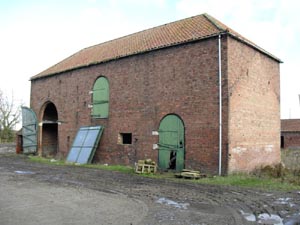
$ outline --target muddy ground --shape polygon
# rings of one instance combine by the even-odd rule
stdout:
[[[223,187],[198,184],[185,180],[167,180],[150,178],[116,172],[72,166],[58,166],[29,162],[25,156],[12,154],[0,154],[0,225],[58,224],[118,224],[122,225],[131,224],[148,225],[167,224],[201,225],[208,224],[212,225],[270,224],[300,224],[300,191],[284,192],[273,191],[272,192],[232,187]]]

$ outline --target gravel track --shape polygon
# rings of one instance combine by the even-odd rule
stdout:
[[[233,225],[250,224],[300,224],[300,191],[284,192],[273,191],[271,192],[252,189],[206,185],[180,180],[154,179],[130,174],[72,166],[58,166],[29,162],[25,156],[10,154],[0,154],[0,177],[1,181],[0,188],[0,225],[21,224],[34,224],[32,223],[24,223],[24,206],[18,207],[25,202],[32,202],[37,205],[28,205],[34,209],[26,211],[42,221],[50,221],[45,224],[96,224],[143,224],[147,225],[166,224],[182,224],[195,225],[210,224],[214,225],[223,224]],[[20,214],[13,213],[15,210],[7,210],[17,207]],[[78,218],[78,223],[73,222]],[[58,212],[60,216],[56,216]]]

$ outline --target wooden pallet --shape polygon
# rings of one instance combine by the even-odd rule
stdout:
[[[140,174],[145,173],[156,173],[157,169],[156,165],[144,164],[144,163],[142,164],[138,163],[137,165],[136,163],[135,172]]]
[[[207,176],[205,174],[201,174],[200,171],[197,171],[184,169],[183,171],[182,169],[182,172],[175,174],[175,177],[180,178],[193,179],[197,179],[202,178]]]

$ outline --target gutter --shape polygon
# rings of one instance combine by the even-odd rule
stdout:
[[[219,84],[219,176],[223,175],[222,174],[222,72],[221,61],[222,63],[221,56],[221,34],[219,34],[218,39],[218,66],[219,74],[218,72]]]

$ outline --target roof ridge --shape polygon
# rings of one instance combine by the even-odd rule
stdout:
[[[223,34],[232,36],[232,37],[253,47],[263,53],[280,62],[282,62],[274,56],[264,50],[245,38],[220,21],[206,13],[186,18],[145,29],[97,44],[84,48],[36,75],[29,79],[32,80],[64,72],[78,68],[80,68],[114,60],[120,58],[147,52],[186,43],[196,41]]]
[[[157,26],[152,26],[148,28],[146,28],[142,30],[127,34],[123,36],[108,40],[101,43],[95,44],[84,48],[78,51],[77,53],[83,50],[98,46],[102,45],[119,40],[141,33],[155,29],[160,29],[158,28],[164,27],[168,25],[183,21],[191,19],[196,17],[203,16],[206,14],[209,16],[207,13],[202,13],[204,14],[201,14],[184,18],[177,20],[173,20],[175,21],[165,23]],[[218,28],[213,22],[207,19],[210,22]]]
[[[212,17],[208,14],[206,13],[204,13],[202,14],[205,19],[206,19],[220,31],[223,32],[228,32],[228,28],[226,26],[226,29],[222,28],[219,24],[216,23],[216,19]]]

